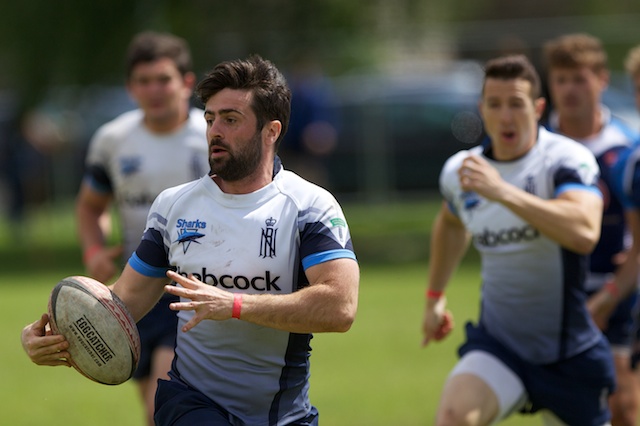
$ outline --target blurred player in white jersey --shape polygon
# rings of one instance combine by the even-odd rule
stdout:
[[[178,426],[290,425],[309,426],[318,425],[318,412],[309,399],[310,358],[312,332],[347,332],[356,317],[360,273],[346,220],[336,199],[327,191],[284,169],[276,156],[278,146],[288,126],[292,95],[281,72],[270,62],[256,55],[243,60],[227,61],[217,65],[197,86],[196,93],[204,103],[211,174],[198,180],[163,191],[151,206],[142,240],[112,288],[139,320],[165,292],[181,296],[181,301],[170,306],[179,313],[179,330],[170,380],[160,380],[156,398],[155,424]],[[67,342],[59,336],[44,336],[43,326],[49,319],[45,316],[24,328],[21,338],[26,354],[38,365],[68,365]],[[178,285],[168,285],[173,279]]]
[[[605,399],[615,386],[613,364],[609,344],[591,319],[586,307],[585,276],[588,255],[598,241],[603,197],[597,187],[599,170],[594,156],[583,146],[565,137],[548,132],[538,124],[545,107],[538,74],[525,56],[518,55],[497,58],[487,62],[479,107],[488,137],[481,146],[457,153],[445,163],[439,180],[445,201],[433,225],[428,285],[423,323],[424,344],[444,338],[452,328],[451,313],[446,310],[445,287],[472,239],[482,258],[481,314],[477,324],[466,324],[466,340],[459,350],[460,359],[445,384],[436,418],[436,425],[489,425],[519,411],[527,413],[541,411],[547,424],[599,426],[608,424],[610,415]]]
[[[202,177],[208,173],[206,131],[201,109],[191,108],[189,104],[195,82],[189,48],[183,39],[170,34],[145,32],[137,35],[130,44],[126,58],[126,88],[140,109],[125,113],[100,128],[91,140],[86,161],[86,172],[77,200],[78,231],[84,254],[83,259],[89,275],[105,283],[111,280],[138,245],[150,206],[157,195],[164,189]],[[154,397],[158,378],[167,378],[173,356],[177,326],[177,315],[169,309],[169,304],[177,298],[166,295],[138,325],[142,341],[142,351],[139,366],[134,375],[144,401],[148,424],[153,424]],[[113,203],[116,207],[123,239],[122,246],[107,247],[100,220]]]
[[[598,185],[605,196],[600,240],[590,256],[586,290],[590,296],[589,309],[611,344],[616,370],[616,390],[610,400],[613,426],[635,426],[640,398],[640,388],[632,370],[631,351],[634,327],[633,312],[637,302],[636,282],[638,263],[635,256],[626,255],[629,248],[629,215],[632,224],[637,223],[638,211],[631,209],[625,204],[616,190],[617,173],[614,168],[621,155],[633,145],[638,138],[638,133],[613,115],[607,107],[601,103],[602,95],[610,81],[606,53],[599,39],[587,34],[568,34],[546,42],[544,50],[549,89],[553,106],[549,119],[548,129],[574,139],[592,151],[598,162],[601,173]]]
[[[637,109],[640,113],[640,45],[633,48],[629,51],[625,60],[625,69],[632,81]]]

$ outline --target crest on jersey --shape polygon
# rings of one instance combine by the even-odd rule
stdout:
[[[269,257],[272,258],[276,257],[276,241],[277,229],[275,227],[277,220],[271,217],[265,220],[266,227],[262,229],[261,241],[260,246],[260,256],[263,258]]]
[[[206,222],[198,220],[199,219],[193,220],[178,219],[176,226],[178,229],[178,237],[176,241],[182,245],[184,255],[192,243],[201,244],[198,240],[206,235],[201,232],[201,231],[206,228]]]
[[[140,156],[133,157],[126,157],[120,158],[119,163],[120,167],[120,171],[123,176],[127,176],[132,175],[136,173],[140,170],[141,166],[142,160]]]
[[[460,196],[462,200],[462,204],[465,210],[471,211],[478,207],[480,203],[480,197],[474,192],[470,191],[462,192]]]
[[[535,195],[536,193],[536,188],[535,181],[533,176],[530,175],[526,177],[526,181],[524,189],[526,192]]]

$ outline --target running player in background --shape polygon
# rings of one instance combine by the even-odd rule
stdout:
[[[629,207],[635,213],[627,216],[634,237],[633,244],[629,256],[634,256],[640,260],[640,139],[633,148],[629,149],[622,154],[617,167],[617,174],[620,178],[616,187],[620,194],[621,199],[626,202]],[[640,44],[629,51],[625,60],[625,69],[632,83],[637,108],[640,113]],[[634,335],[634,345],[632,349],[632,367],[640,384],[640,370],[638,366],[640,359],[640,306],[636,305],[636,329]]]
[[[86,161],[86,174],[79,192],[76,209],[79,236],[84,252],[83,259],[89,275],[106,284],[110,281],[139,244],[140,236],[145,227],[147,214],[154,199],[164,189],[202,177],[208,173],[206,131],[202,110],[190,108],[190,100],[195,82],[189,48],[184,40],[169,34],[146,32],[136,35],[129,46],[126,58],[126,88],[139,108],[123,114],[100,128],[91,140]],[[144,402],[148,424],[153,425],[154,397],[158,378],[166,378],[171,366],[177,329],[177,317],[168,304],[178,299],[174,296],[166,295],[149,314],[138,322],[142,345],[140,362],[134,376]],[[107,247],[100,220],[113,203],[116,207],[123,240],[122,247]]]
[[[640,113],[640,44],[630,50],[627,55],[625,62],[625,68],[628,74],[632,81],[637,109]]]
[[[156,421],[158,426],[253,425],[318,425],[318,412],[309,399],[310,358],[312,332],[347,332],[355,319],[358,301],[359,271],[347,222],[336,199],[327,191],[284,169],[275,154],[289,123],[292,95],[281,72],[270,62],[256,55],[243,60],[227,61],[217,65],[197,86],[196,93],[204,103],[211,174],[198,180],[163,191],[151,207],[141,242],[112,288],[139,320],[166,291],[182,298],[170,307],[178,312],[180,329],[170,380],[160,380],[156,396]],[[21,337],[24,350],[34,363],[42,365],[68,365],[68,343],[60,336],[46,336],[43,329],[48,319],[47,315],[24,328]]]
[[[591,426],[608,425],[610,415],[605,399],[614,388],[614,370],[609,344],[590,318],[587,308],[584,279],[587,257],[599,239],[602,204],[601,192],[596,187],[599,172],[595,158],[586,148],[566,137],[548,132],[538,124],[545,107],[538,74],[526,57],[519,55],[498,58],[487,62],[479,108],[488,137],[486,144],[455,154],[445,163],[440,178],[440,187],[445,200],[433,226],[428,284],[423,324],[424,344],[442,339],[451,330],[451,313],[446,310],[445,287],[463,255],[471,237],[482,258],[481,314],[478,323],[466,325],[466,341],[459,349],[460,359],[445,384],[437,414],[436,425],[488,425],[501,420],[516,412],[541,412],[546,423]]]
[[[569,34],[547,42],[544,48],[544,57],[547,70],[547,78],[553,109],[549,116],[548,129],[574,139],[592,151],[598,162],[601,172],[599,186],[604,195],[604,207],[600,239],[589,259],[589,272],[587,278],[587,290],[590,296],[589,307],[594,319],[603,331],[611,345],[615,362],[617,387],[610,399],[613,426],[635,426],[640,399],[640,388],[631,367],[631,350],[634,327],[633,311],[637,300],[635,285],[637,277],[637,261],[635,256],[628,256],[629,243],[626,217],[630,215],[614,187],[616,178],[614,168],[621,154],[637,140],[638,134],[612,115],[609,109],[601,103],[601,98],[609,83],[607,56],[599,39],[586,34]]]

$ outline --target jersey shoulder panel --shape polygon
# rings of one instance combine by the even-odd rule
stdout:
[[[299,250],[304,268],[338,257],[349,257],[355,259],[351,237],[347,220],[336,198],[327,190],[302,178],[294,173],[286,170],[281,170],[273,180],[281,194],[288,198],[297,210],[297,225],[301,238]]]
[[[459,181],[457,173],[464,159],[471,155],[481,155],[483,150],[482,146],[477,146],[468,150],[462,150],[454,154],[445,161],[439,176],[439,186],[441,194],[447,201],[451,202],[459,186]]]
[[[539,142],[545,152],[545,156],[549,165],[550,172],[554,175],[554,180],[557,185],[563,185],[565,178],[574,183],[579,183],[588,186],[592,186],[596,185],[600,174],[600,169],[593,153],[586,147],[582,144],[574,140],[559,134],[550,132],[541,127],[540,131]]]
[[[616,116],[612,115],[611,119],[609,124],[614,127],[627,138],[630,143],[633,144],[640,138],[640,132],[635,130],[626,122],[620,118]]]
[[[126,136],[130,134],[133,129],[141,125],[143,114],[140,109],[135,109],[124,113],[99,127],[92,137],[89,143],[89,147],[87,157],[87,163],[99,163],[103,161],[105,155],[112,151],[114,143],[124,140]]]
[[[283,169],[274,177],[274,182],[282,194],[288,197],[298,206],[299,210],[317,203],[329,201],[334,204],[336,201],[333,195],[325,189],[313,183],[308,181],[291,171]]]

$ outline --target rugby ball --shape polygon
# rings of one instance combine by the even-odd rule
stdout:
[[[96,382],[109,385],[121,384],[131,378],[137,366],[140,354],[140,340],[136,324],[123,302],[106,286],[92,278],[81,276],[72,276],[63,279],[55,286],[49,297],[48,310],[52,333],[64,335],[69,344],[70,362],[75,369],[88,378]]]

